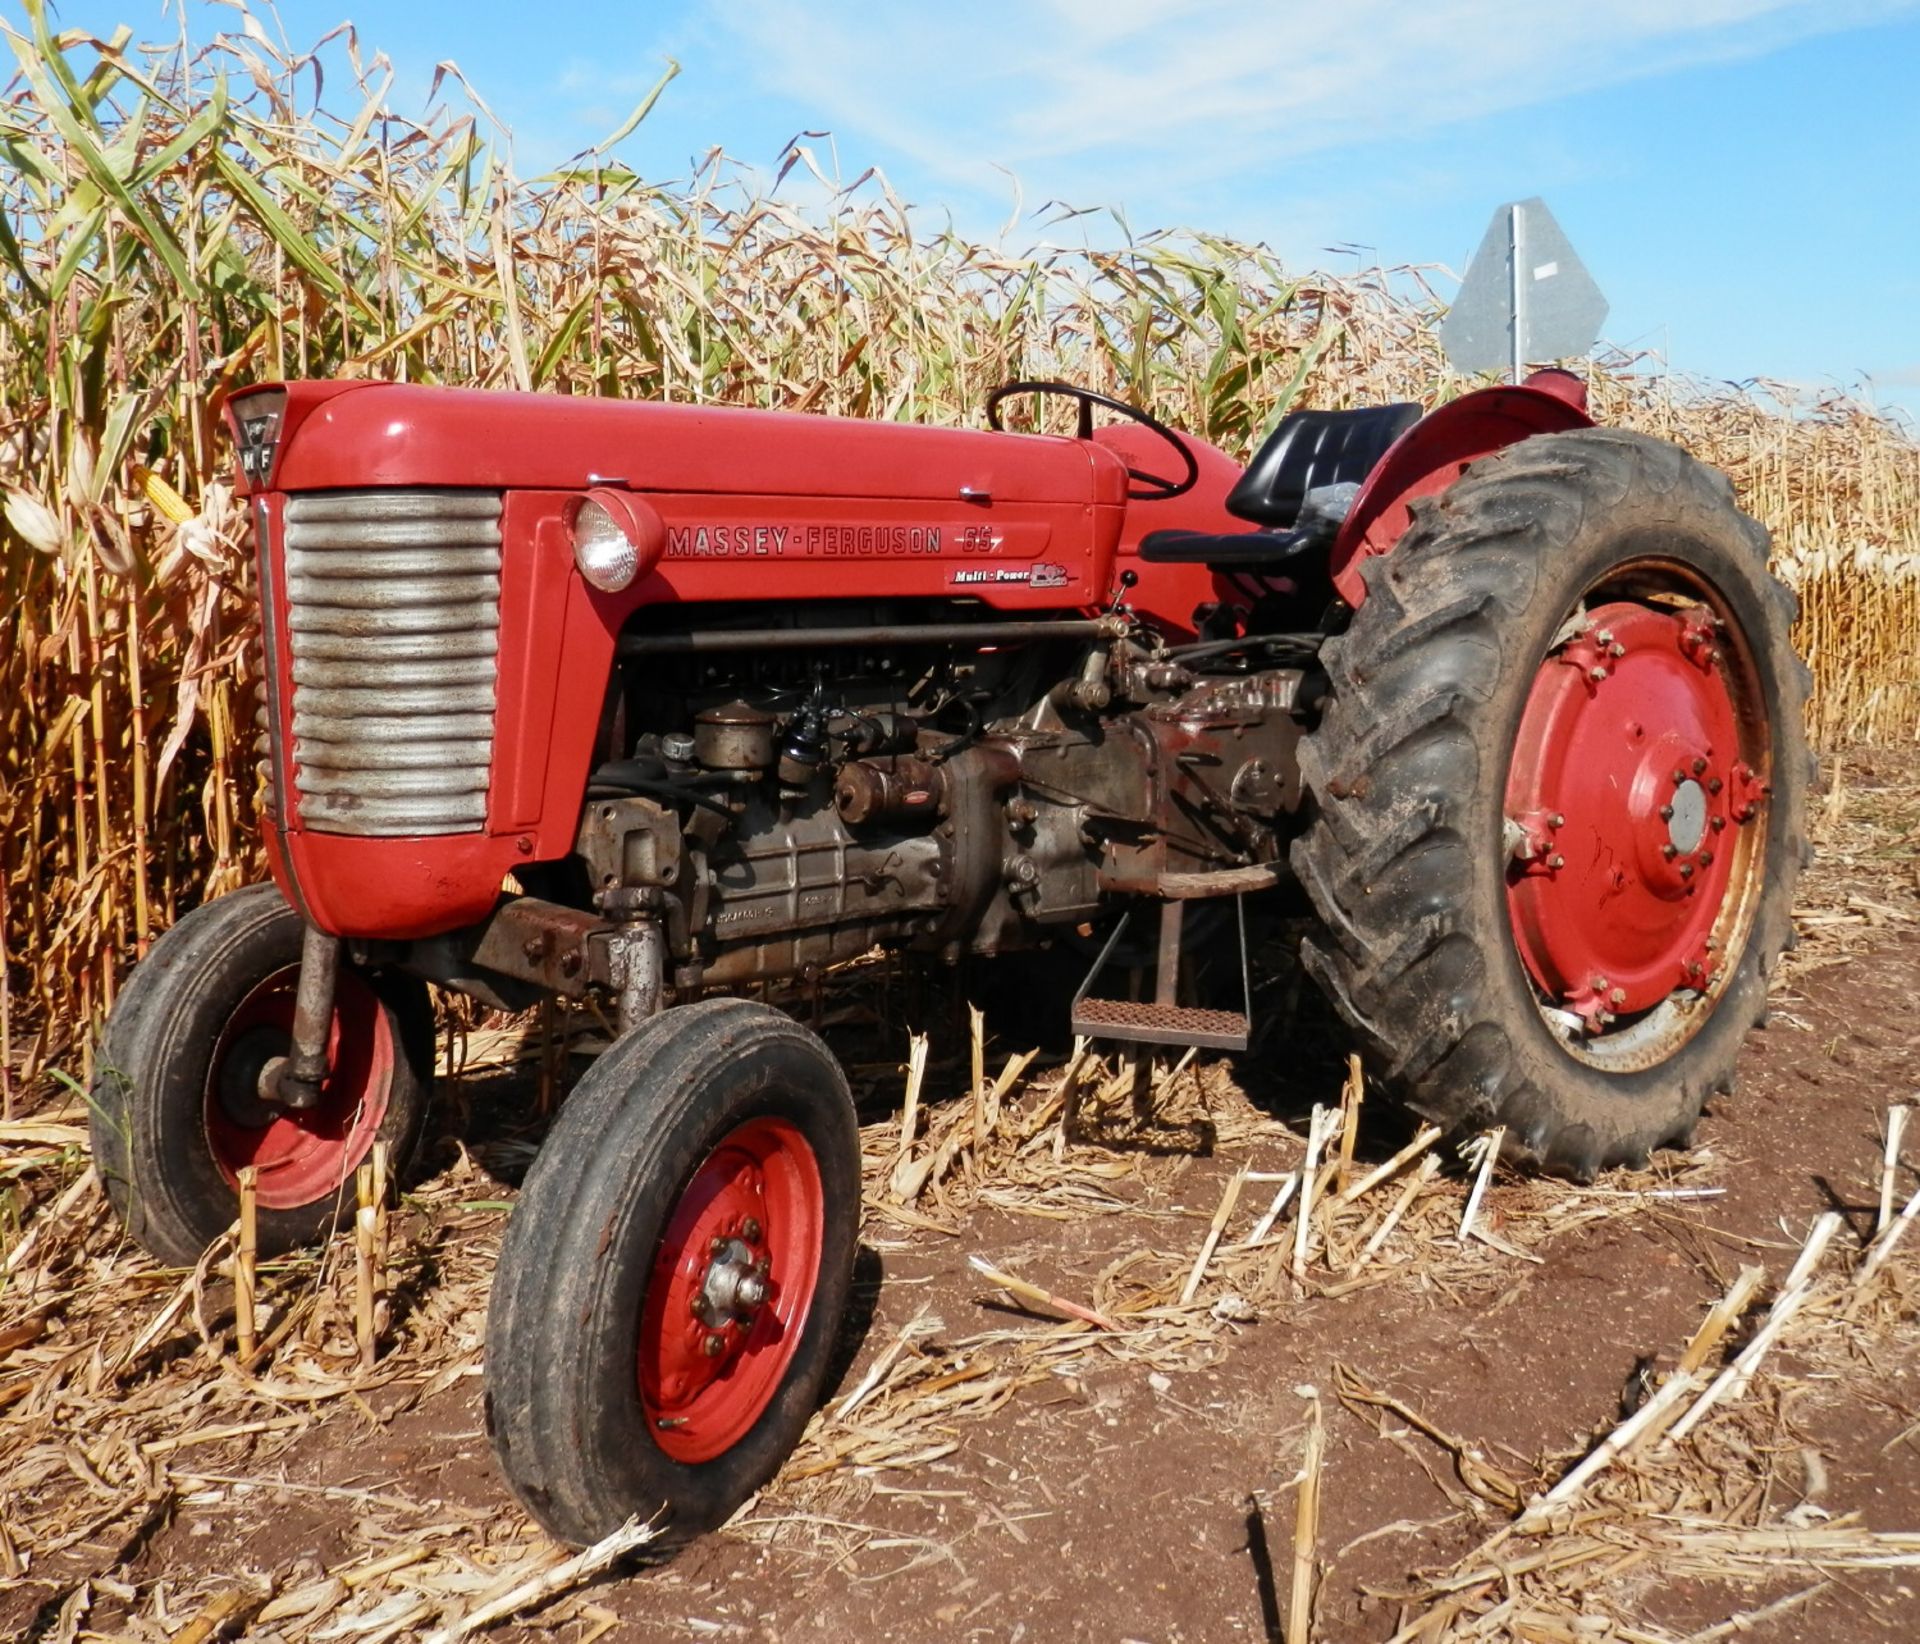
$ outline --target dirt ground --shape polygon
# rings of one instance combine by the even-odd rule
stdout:
[[[837,1032],[866,1098],[869,1212],[839,1387],[786,1472],[725,1529],[666,1562],[595,1577],[490,1636],[636,1640],[1281,1640],[1293,1579],[1298,1484],[1309,1423],[1324,1425],[1312,1636],[1328,1640],[1467,1637],[1869,1641],[1920,1638],[1920,1533],[1920,1466],[1920,1235],[1869,1290],[1829,1276],[1750,1385],[1686,1443],[1615,1468],[1526,1563],[1511,1520],[1659,1386],[1709,1307],[1750,1263],[1776,1283],[1821,1215],[1837,1211],[1846,1262],[1875,1236],[1888,1105],[1913,1100],[1920,1049],[1920,817],[1907,758],[1854,754],[1822,816],[1823,859],[1798,917],[1804,940],[1742,1056],[1737,1094],[1712,1108],[1690,1150],[1585,1187],[1495,1177],[1477,1214],[1488,1239],[1459,1237],[1472,1167],[1398,1177],[1325,1220],[1296,1280],[1291,1210],[1262,1241],[1252,1223],[1305,1150],[1311,1110],[1339,1102],[1345,1049],[1309,999],[1247,1059],[1151,1076],[1144,1108],[1096,1078],[1072,1121],[1042,1060],[1009,1084],[993,1142],[936,1156],[940,1138],[963,1138],[965,1099],[930,1102],[922,1189],[899,1194],[899,1067],[870,1047],[905,1038],[893,995],[854,1000]],[[475,1036],[428,1171],[395,1214],[397,1287],[377,1370],[353,1371],[339,1350],[340,1264],[289,1268],[270,1293],[306,1321],[268,1366],[236,1370],[217,1265],[183,1281],[119,1246],[93,1196],[38,1153],[8,1171],[41,1205],[65,1190],[73,1223],[0,1291],[0,1634],[43,1638],[236,1636],[372,1640],[423,1636],[561,1555],[523,1522],[495,1472],[479,1414],[481,1305],[498,1232],[535,1141],[533,1039]],[[1113,1314],[1110,1333],[1022,1302],[974,1261]],[[1356,1177],[1407,1141],[1406,1126],[1362,1107]],[[1227,1194],[1238,1201],[1190,1302],[1179,1296]],[[1920,1184],[1918,1134],[1894,1183],[1898,1205]],[[1364,1254],[1405,1177],[1405,1218]],[[929,1091],[966,1085],[958,1054]],[[992,1044],[989,1074],[1021,1046]]]

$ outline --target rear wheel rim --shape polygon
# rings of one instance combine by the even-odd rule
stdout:
[[[1763,882],[1771,730],[1750,646],[1724,600],[1693,569],[1670,562],[1644,562],[1615,572],[1589,593],[1535,673],[1513,748],[1503,822],[1507,905],[1515,948],[1550,1028],[1576,1058],[1623,1072],[1656,1064],[1672,1055],[1703,1025],[1743,949]]]
[[[258,1093],[259,1073],[269,1059],[289,1053],[300,969],[295,965],[278,970],[251,989],[229,1019],[211,1061],[206,1092],[206,1131],[212,1159],[224,1178],[237,1188],[240,1168],[255,1167],[257,1202],[268,1210],[296,1210],[337,1193],[368,1154],[391,1103],[397,1059],[392,1025],[380,997],[364,978],[344,966],[338,974],[328,1041],[329,1072],[314,1108],[293,1109],[263,1102]]]
[[[650,1433],[662,1452],[685,1465],[710,1461],[743,1439],[773,1402],[798,1351],[818,1285],[825,1240],[825,1204],[818,1161],[804,1134],[788,1120],[763,1116],[738,1125],[714,1146],[678,1195],[663,1232],[643,1302],[638,1345],[638,1385]]]

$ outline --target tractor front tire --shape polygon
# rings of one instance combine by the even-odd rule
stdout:
[[[299,1112],[269,1107],[256,1095],[260,1066],[289,1047],[305,924],[271,883],[236,891],[195,908],[159,938],[124,986],[106,1025],[88,1094],[93,1161],[109,1201],[131,1236],[165,1264],[189,1267],[236,1218],[238,1171],[249,1164],[256,1170],[258,1252],[269,1257],[323,1238],[351,1214],[353,1172],[383,1139],[397,1176],[409,1167],[423,1128],[435,1054],[432,1010],[424,982],[403,974],[340,965],[330,1049],[331,1070],[316,1108]]]
[[[1303,956],[1396,1091],[1418,1113],[1456,1134],[1503,1125],[1509,1155],[1583,1180],[1612,1164],[1643,1165],[1656,1145],[1687,1142],[1706,1098],[1730,1089],[1740,1041],[1764,1012],[1768,973],[1791,938],[1791,897],[1808,852],[1803,811],[1814,765],[1802,729],[1809,674],[1788,643],[1794,599],[1767,571],[1767,533],[1737,509],[1728,480],[1670,445],[1635,433],[1596,429],[1532,438],[1476,463],[1441,496],[1414,504],[1413,524],[1392,551],[1365,567],[1367,597],[1324,651],[1330,698],[1301,755],[1313,813],[1291,856],[1324,928]]]
[[[662,1538],[673,1545],[722,1523],[784,1462],[819,1403],[850,1301],[861,1192],[858,1126],[844,1074],[823,1042],[782,1013],[757,1003],[718,998],[667,1010],[615,1043],[574,1088],[529,1172],[502,1245],[487,1321],[485,1417],[503,1473],[524,1505],[555,1537],[584,1546],[636,1515],[659,1518]]]

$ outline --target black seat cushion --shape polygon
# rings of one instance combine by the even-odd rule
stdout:
[[[1306,493],[1335,485],[1362,483],[1390,446],[1422,415],[1418,404],[1401,403],[1349,410],[1302,410],[1289,413],[1267,438],[1225,501],[1228,512],[1268,528],[1284,529],[1295,525]]]
[[[1308,488],[1290,530],[1263,528],[1247,532],[1223,533],[1167,529],[1146,534],[1139,547],[1142,560],[1161,563],[1201,563],[1220,568],[1273,566],[1313,551],[1330,549],[1362,489],[1359,481],[1343,480]]]

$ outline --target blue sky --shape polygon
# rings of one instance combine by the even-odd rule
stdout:
[[[289,0],[278,9],[287,36],[302,46],[347,17],[396,67],[395,105],[417,110],[439,60],[451,58],[516,136],[516,162],[530,174],[608,135],[674,57],[684,70],[619,153],[648,176],[672,178],[713,147],[769,170],[796,133],[831,131],[811,147],[847,180],[874,164],[924,213],[976,233],[1025,243],[1050,234],[1040,208],[1052,200],[1121,210],[1134,230],[1185,225],[1265,241],[1293,266],[1352,267],[1353,257],[1463,267],[1497,202],[1541,193],[1611,300],[1607,341],[1666,350],[1676,368],[1736,380],[1762,376],[1845,386],[1920,413],[1920,0],[1020,0],[894,0],[588,0],[531,7],[518,0]],[[97,31],[124,20],[142,37],[177,33],[180,0],[64,0],[60,22]],[[235,25],[231,8],[187,0],[196,37]],[[1096,224],[1072,232],[1117,239],[1117,226]],[[0,0],[0,18],[20,22],[20,0]]]

